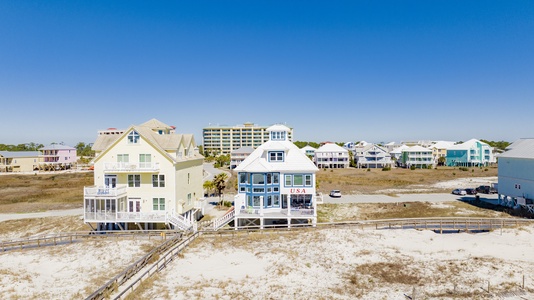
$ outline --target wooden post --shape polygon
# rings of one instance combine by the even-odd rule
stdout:
[[[522,282],[522,289],[524,289],[525,285],[525,276],[523,273]]]
[[[442,220],[440,220],[440,234],[442,234]]]
[[[413,286],[412,293],[412,298],[410,299],[415,300],[416,298],[416,290],[415,286]]]

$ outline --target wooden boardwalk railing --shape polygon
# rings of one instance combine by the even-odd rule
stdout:
[[[142,238],[151,240],[152,239],[159,239],[164,240],[177,234],[177,232],[173,230],[155,230],[145,231],[133,230],[131,231],[93,231],[73,232],[49,234],[12,240],[0,241],[0,251],[4,252],[10,250],[32,248],[38,247],[58,245],[76,242],[83,240],[102,239],[107,239],[111,238],[120,239],[135,239]]]

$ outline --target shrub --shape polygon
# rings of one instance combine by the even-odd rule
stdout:
[[[382,171],[390,171],[391,170],[391,166],[386,166],[382,168]]]
[[[370,172],[371,171],[370,168],[367,168],[367,172]]]
[[[451,174],[454,176],[457,174],[454,172]]]
[[[415,165],[411,165],[410,168],[410,170],[415,170],[416,169]]]

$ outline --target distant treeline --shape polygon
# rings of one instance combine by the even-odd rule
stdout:
[[[12,145],[0,144],[0,151],[37,151],[45,146],[42,144],[32,142],[30,143],[20,144],[16,145]],[[92,144],[86,144],[82,142],[78,142],[75,147],[77,150],[77,156],[94,156],[94,152],[95,151],[91,150]],[[58,144],[56,143],[50,143],[53,144]]]

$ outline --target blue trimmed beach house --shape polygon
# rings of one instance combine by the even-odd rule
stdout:
[[[316,206],[316,173],[318,169],[312,161],[295,145],[288,138],[291,129],[283,125],[274,125],[266,129],[269,134],[269,140],[252,152],[235,170],[238,174],[238,193],[234,199],[235,211],[235,228],[247,226],[256,226],[262,228],[278,224],[287,224],[285,226],[304,224],[315,225],[317,217]]]

